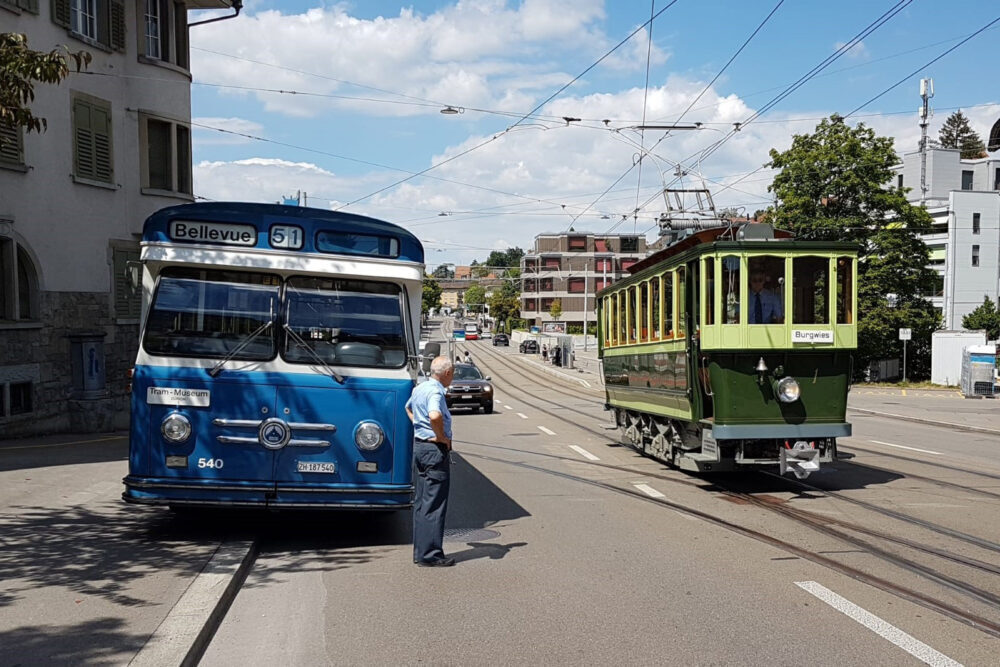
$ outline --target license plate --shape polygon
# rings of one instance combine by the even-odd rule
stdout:
[[[471,399],[473,398],[471,394],[464,394],[460,397],[463,399]]]
[[[315,462],[305,462],[299,461],[297,464],[297,471],[300,472],[323,473],[335,473],[335,463]]]

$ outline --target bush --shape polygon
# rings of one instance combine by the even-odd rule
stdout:
[[[569,325],[567,328],[567,334],[575,334],[579,335],[583,334],[583,324],[579,325]],[[588,334],[596,336],[597,332],[597,323],[590,323],[587,327]]]

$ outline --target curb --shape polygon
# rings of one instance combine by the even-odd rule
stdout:
[[[210,560],[190,584],[180,598],[139,651],[129,663],[130,667],[177,665],[182,667],[195,666],[200,661],[257,558],[258,546],[256,541],[224,542],[218,547]]]
[[[849,406],[847,410],[859,413],[889,418],[898,420],[944,427],[962,431],[982,433],[996,436],[1000,436],[1000,430],[963,424],[897,414],[852,407]]]

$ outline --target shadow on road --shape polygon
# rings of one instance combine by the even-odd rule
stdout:
[[[134,634],[127,631],[123,620],[112,618],[101,618],[70,625],[30,625],[0,631],[0,644],[3,648],[2,664],[17,667],[24,665],[70,665],[107,666],[124,664],[141,648],[148,637],[144,634]]]
[[[23,442],[16,441],[5,441],[0,444],[0,472],[38,468],[124,460],[128,459],[128,437],[124,435],[110,435],[102,438],[88,439],[61,443],[59,439],[27,440]]]

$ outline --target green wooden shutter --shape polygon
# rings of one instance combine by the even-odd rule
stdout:
[[[112,130],[110,109],[97,106],[92,106],[91,119],[94,142],[94,173],[97,180],[113,182]]]
[[[122,249],[113,249],[113,280],[115,317],[119,319],[139,319],[141,310],[141,299],[139,290],[133,290],[127,276],[127,265],[129,261],[139,261],[140,254],[138,250]]]
[[[77,177],[95,179],[94,156],[94,134],[92,128],[92,109],[90,104],[82,100],[74,100],[73,107],[74,153],[74,173]]]
[[[70,0],[51,0],[51,17],[53,22],[66,28],[70,28],[71,19]]]
[[[119,0],[110,0],[110,42],[109,46],[115,50],[122,51],[126,50],[126,36],[125,5]]]
[[[24,162],[22,133],[21,128],[13,125],[0,123],[0,162],[11,164],[22,165]]]
[[[38,0],[17,0],[17,4],[22,10],[27,11],[34,14],[38,14],[39,12]]]

